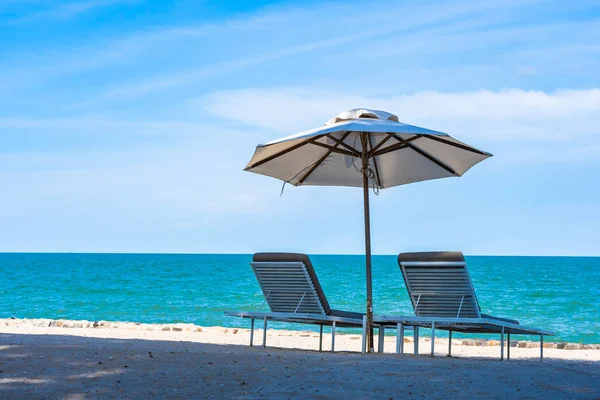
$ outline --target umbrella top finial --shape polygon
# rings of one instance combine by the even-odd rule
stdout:
[[[349,120],[365,118],[385,120],[399,122],[398,116],[384,111],[378,110],[374,110],[362,108],[358,108],[339,113],[337,116],[329,120],[325,124],[326,126]]]

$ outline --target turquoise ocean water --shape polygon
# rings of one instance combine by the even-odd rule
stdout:
[[[0,318],[38,318],[131,321],[150,323],[193,323],[205,326],[245,326],[248,322],[222,315],[225,310],[257,310],[264,299],[249,264],[252,255],[91,254],[30,254],[2,253],[0,257]],[[519,319],[522,323],[555,331],[557,336],[550,340],[600,344],[600,257],[507,257],[473,256],[467,258],[468,266],[482,309],[486,313]],[[311,257],[324,290],[333,308],[361,312],[364,307],[365,280],[364,275],[364,256],[344,255],[316,255]],[[374,305],[376,313],[413,314],[395,256],[373,256]]]

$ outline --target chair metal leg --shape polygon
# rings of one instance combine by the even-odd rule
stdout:
[[[267,330],[267,317],[265,317],[264,320],[263,337],[263,348],[266,348]]]
[[[435,336],[435,323],[436,322],[432,321],[431,326],[431,357],[434,357]]]
[[[449,330],[449,337],[448,352],[448,356],[451,356],[452,342],[452,332],[453,331]]]
[[[398,322],[397,327],[397,333],[396,354],[403,354],[404,350],[404,325]]]
[[[322,351],[322,347],[323,331],[323,325],[320,325],[320,332],[319,347],[319,351]]]
[[[255,322],[254,318],[251,319],[250,336],[250,347],[254,346],[253,345],[254,329]]]
[[[509,332],[507,335],[507,360],[510,360],[511,342],[511,335]]]
[[[400,354],[404,354],[404,345],[405,329],[405,325],[403,324],[402,323],[400,328],[401,332]]]
[[[505,330],[503,326],[501,329],[500,347],[501,353],[500,360],[503,361],[504,359],[504,336]]]
[[[366,346],[367,328],[367,319],[366,315],[364,316],[363,317],[363,322],[362,341],[362,353],[366,353]]]
[[[414,326],[413,328],[414,346],[414,354],[417,355],[418,355],[419,351],[419,328],[418,326]]]
[[[543,361],[543,356],[544,340],[544,336],[542,333],[540,336],[540,361]]]
[[[331,351],[334,352],[335,350],[335,335],[336,325],[336,321],[333,321],[332,326],[332,340]]]
[[[379,329],[378,351],[380,353],[384,353],[385,327],[386,326],[380,326]]]

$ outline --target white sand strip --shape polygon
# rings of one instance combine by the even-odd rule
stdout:
[[[232,345],[249,345],[250,332],[247,328],[203,327],[191,324],[143,324],[127,322],[52,320],[48,319],[1,319],[0,324],[0,332],[18,334],[45,334],[105,338],[181,341],[211,344]],[[268,329],[267,334],[267,347],[307,350],[319,350],[319,334],[313,331],[303,330],[303,325],[297,325],[299,330],[282,330]],[[486,335],[490,340],[462,339],[452,339],[452,356],[457,357],[487,357],[493,359],[500,359],[500,344],[498,335]],[[546,341],[544,345],[544,357],[565,360],[600,361],[600,345],[583,345],[571,343],[559,343]],[[511,359],[536,359],[540,357],[539,342],[518,339],[530,339],[532,336],[517,336],[513,335],[511,339],[512,346],[510,352]],[[338,328],[335,341],[335,350],[345,352],[361,352],[361,336],[354,334],[344,334],[344,329]],[[448,339],[443,337],[444,333],[439,331],[435,341],[435,355],[444,356],[448,354]],[[385,353],[396,353],[396,335],[386,335],[384,349]],[[419,342],[419,354],[427,355],[431,353],[431,343],[429,338],[422,336]],[[414,354],[414,345],[412,336],[405,337],[404,352],[408,354]],[[262,343],[263,329],[255,329],[254,338],[254,345],[260,347]],[[323,350],[331,350],[331,334],[327,331],[323,336]],[[375,335],[375,348],[377,348],[377,335]],[[249,322],[240,320],[241,325]]]

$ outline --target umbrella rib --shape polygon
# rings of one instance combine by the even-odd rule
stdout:
[[[420,135],[404,140],[399,137],[394,133],[393,137],[401,143],[401,144],[405,145],[437,165],[453,175],[457,175],[455,171],[444,163],[436,158],[427,153],[426,152],[410,143],[409,142],[415,139],[420,136]],[[394,146],[389,146],[392,147]]]
[[[420,136],[421,135],[416,135],[408,139],[404,140],[403,140],[393,133],[391,136],[395,138],[399,143],[395,144],[396,145],[389,146],[372,154],[370,154],[370,157],[379,156],[397,150],[407,147],[409,143],[419,138]]]
[[[465,145],[452,142],[433,135],[425,134],[423,136],[431,140],[437,141],[460,149],[482,155],[489,155],[486,153],[471,147]]]
[[[422,150],[411,144],[407,144],[407,146],[429,160],[453,175],[457,175],[455,171],[451,168],[441,161]]]
[[[320,165],[332,152],[331,148],[325,153],[325,155],[318,160],[302,178],[298,181],[298,185],[301,185]],[[348,135],[350,134],[350,132],[346,132],[342,138],[341,141],[345,140]],[[333,146],[337,148],[337,144]]]
[[[388,134],[382,141],[373,148],[373,146],[369,153],[369,157],[371,157],[374,152],[375,152],[384,144],[390,139],[392,138],[393,134]]]
[[[355,156],[353,153],[345,150],[338,149],[336,143],[335,147],[325,144],[318,142],[314,141],[310,143],[310,144],[322,147],[327,149],[331,151],[332,152],[341,154],[353,157]]]
[[[245,168],[246,171],[250,170],[254,168],[272,160],[278,157],[288,153],[296,149],[305,145],[313,142],[319,139],[325,135],[319,135],[308,139],[291,147],[276,153]]]
[[[381,181],[378,168],[377,161],[375,156],[371,157],[373,160],[376,178],[377,180],[377,186],[380,187],[381,187]],[[368,135],[368,144],[370,145],[371,149],[372,152],[373,150],[373,148],[370,135]],[[368,150],[367,153],[369,153]]]
[[[341,141],[330,134],[326,134],[325,136],[329,138],[338,144],[344,147],[354,154],[357,157],[361,157],[361,155],[359,151],[353,147],[343,142],[343,140],[347,137],[350,132],[349,130],[342,138]]]

